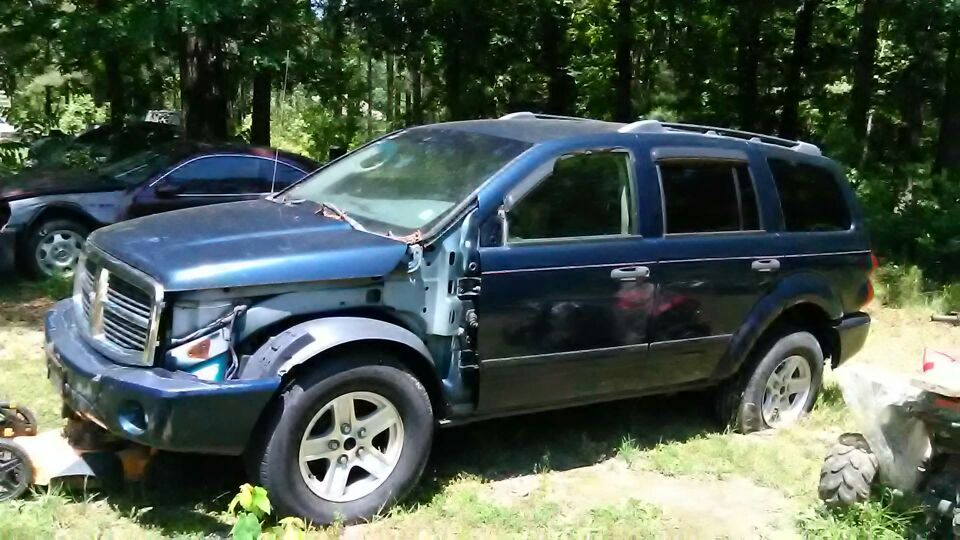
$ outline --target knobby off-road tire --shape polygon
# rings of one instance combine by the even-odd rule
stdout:
[[[839,508],[851,506],[868,500],[879,472],[879,463],[863,436],[859,434],[843,434],[829,452],[821,469],[819,488],[819,496],[829,508]]]
[[[758,344],[748,359],[747,366],[753,366],[752,371],[746,371],[732,378],[719,388],[717,399],[717,411],[722,421],[733,429],[744,434],[791,425],[811,411],[820,393],[824,367],[824,356],[818,340],[809,332],[790,328],[785,328]]]
[[[28,457],[21,448],[11,441],[0,439],[0,502],[16,499],[26,493],[33,481],[33,467]]]
[[[435,422],[430,400],[424,386],[389,352],[375,348],[364,348],[320,359],[315,367],[296,376],[279,397],[266,421],[260,438],[247,453],[248,468],[254,481],[267,488],[271,500],[281,514],[302,517],[315,524],[327,524],[338,520],[347,523],[371,518],[401,499],[418,481],[426,465],[432,445]]]

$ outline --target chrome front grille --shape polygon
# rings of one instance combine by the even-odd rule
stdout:
[[[149,277],[93,248],[85,256],[75,278],[75,294],[81,325],[93,345],[119,363],[138,365],[152,365],[162,298],[162,289]]]

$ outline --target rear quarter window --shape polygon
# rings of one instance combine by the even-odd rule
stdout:
[[[833,172],[827,168],[801,163],[796,163],[782,159],[770,158],[768,161],[778,193],[785,224],[785,229],[790,232],[846,231],[851,225],[850,212],[837,179]]]

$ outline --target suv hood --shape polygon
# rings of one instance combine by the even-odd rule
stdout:
[[[392,271],[405,257],[407,246],[403,242],[357,230],[344,222],[314,214],[317,205],[306,203],[289,206],[262,200],[206,206],[159,214],[120,223],[101,229],[91,235],[89,241],[99,249],[155,278],[169,291],[192,290],[328,280],[380,277]]]

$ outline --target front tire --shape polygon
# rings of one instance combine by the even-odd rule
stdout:
[[[370,518],[402,498],[418,481],[425,467],[432,445],[434,418],[430,400],[422,384],[392,356],[378,349],[364,349],[320,360],[318,367],[295,378],[279,398],[259,444],[249,454],[253,479],[266,488],[274,504],[283,514],[303,517],[318,525],[340,520],[347,523]]]
[[[744,434],[770,429],[787,427],[797,422],[811,411],[820,393],[824,367],[824,356],[818,340],[809,332],[793,330],[784,330],[775,338],[761,343],[754,352],[760,356],[752,371],[732,379],[721,388],[718,405],[721,416],[735,429]]]
[[[71,277],[81,256],[86,239],[90,232],[90,228],[83,224],[70,219],[54,219],[40,223],[30,231],[25,240],[22,260],[24,270],[34,278]]]
[[[839,440],[829,452],[821,469],[819,488],[819,497],[829,508],[839,508],[848,507],[868,500],[878,475],[879,463],[866,440],[861,434],[847,434],[841,436]]]

